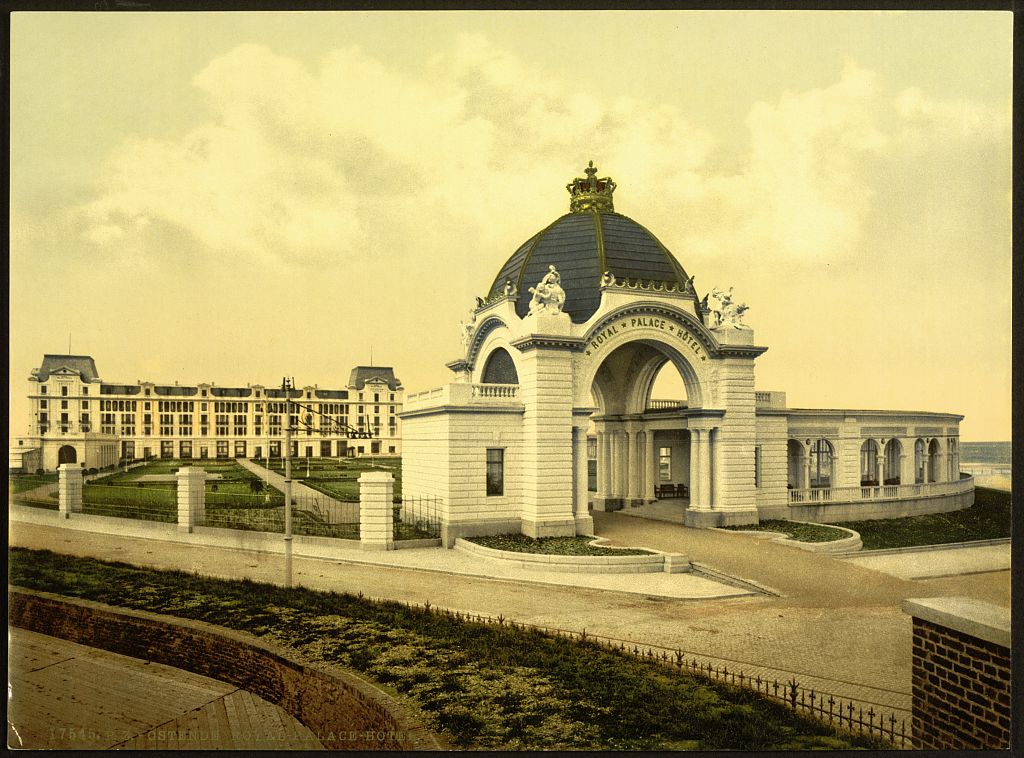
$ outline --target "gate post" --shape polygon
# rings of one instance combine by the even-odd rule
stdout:
[[[206,472],[202,468],[187,466],[181,468],[176,472],[177,486],[178,530],[184,532],[192,532],[194,526],[203,521],[205,517],[205,486]]]
[[[71,513],[82,513],[84,469],[77,463],[65,463],[58,466],[58,483],[59,513],[61,518],[68,519]]]
[[[361,548],[369,550],[394,550],[393,523],[394,519],[393,504],[393,492],[394,478],[392,474],[387,472],[363,472],[359,478],[360,504],[359,516]]]

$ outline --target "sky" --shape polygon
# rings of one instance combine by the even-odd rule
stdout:
[[[28,376],[48,352],[92,355],[103,380],[278,385],[284,375],[323,387],[341,387],[356,364],[393,365],[408,392],[429,389],[453,378],[444,364],[460,356],[459,323],[517,246],[569,210],[565,185],[591,161],[618,183],[614,207],[651,230],[696,278],[698,292],[732,286],[758,343],[769,348],[756,362],[757,389],[786,391],[790,407],[923,410],[961,413],[963,440],[1009,440],[1011,423],[1011,14],[1006,12],[680,11],[470,12],[12,13],[11,25],[10,435],[26,433]],[[673,396],[673,382],[663,381],[658,394]]]

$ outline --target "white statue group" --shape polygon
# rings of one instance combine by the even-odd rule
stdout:
[[[562,312],[566,297],[564,289],[560,285],[560,276],[554,265],[549,265],[547,274],[541,280],[536,287],[531,287],[528,291],[533,295],[529,307],[528,314],[545,313],[558,314]]]
[[[709,328],[724,327],[731,327],[739,329],[750,329],[742,321],[743,314],[749,308],[746,304],[732,302],[732,286],[726,293],[715,286],[709,294],[705,296],[701,304],[703,311],[710,314]]]

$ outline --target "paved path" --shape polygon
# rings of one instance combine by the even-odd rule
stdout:
[[[329,496],[304,484],[293,478],[292,483],[292,494],[293,502],[317,513],[329,523],[342,523],[358,521],[358,503],[343,501]],[[234,462],[268,483],[272,487],[283,493],[285,489],[285,476],[244,458],[237,458]]]
[[[313,732],[280,708],[248,692],[222,682],[182,670],[113,653],[18,628],[10,628],[9,657],[8,745],[13,748],[36,749],[225,749],[244,750],[277,749],[323,749]]]
[[[879,553],[872,552],[843,558],[848,562],[905,579],[918,579],[957,576],[995,571],[1008,571],[1011,566],[1011,543],[1007,540],[1001,544],[988,544],[977,546],[965,546],[953,548],[931,548],[926,550],[886,551]]]
[[[910,654],[911,620],[900,609],[903,598],[965,594],[1009,606],[1009,571],[920,581],[904,580],[851,563],[743,535],[684,527],[603,513],[595,513],[596,531],[617,543],[645,546],[688,555],[690,559],[776,588],[784,597],[754,596],[690,600],[636,593],[647,575],[628,576],[633,593],[578,586],[537,585],[506,578],[484,578],[413,568],[419,550],[386,552],[377,562],[370,553],[354,551],[350,561],[340,551],[337,559],[294,558],[295,581],[305,586],[462,610],[558,628],[577,630],[633,642],[675,648],[765,677],[796,678],[807,687],[908,713],[910,703]],[[281,555],[99,534],[83,534],[60,527],[11,522],[11,543],[156,567],[184,569],[210,575],[280,583]],[[445,553],[455,562],[455,551],[433,551]]]

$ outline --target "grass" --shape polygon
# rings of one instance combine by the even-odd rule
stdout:
[[[836,736],[830,728],[750,692],[705,680],[698,676],[586,642],[569,640],[522,628],[467,622],[439,612],[350,595],[202,577],[19,548],[10,549],[10,582],[17,586],[214,623],[250,633],[301,652],[305,657],[353,669],[399,692],[418,705],[426,725],[443,734],[457,747],[472,749],[547,750],[562,749],[617,750],[738,749],[759,750],[841,749],[883,746],[878,741],[859,736]]]
[[[48,484],[56,484],[58,480],[58,476],[56,473],[39,475],[35,474],[14,474],[9,476],[9,494],[16,494],[30,490]]]
[[[504,535],[465,538],[469,541],[488,548],[512,552],[552,555],[605,556],[652,555],[651,551],[640,549],[615,549],[591,546],[592,537],[544,537],[537,539],[520,534],[508,534]]]
[[[844,526],[859,532],[865,549],[880,549],[984,540],[1011,537],[1011,493],[977,486],[975,490],[975,504],[970,508],[958,511],[893,519],[849,522],[842,522]]]
[[[401,496],[401,461],[399,457],[366,456],[359,458],[293,458],[291,473],[294,480],[331,497],[341,500],[354,501],[359,499],[358,477],[365,471],[384,471],[392,473],[395,477],[394,496]],[[284,471],[284,460],[279,458],[270,458],[270,470],[283,475]],[[266,467],[267,463],[266,459],[252,459],[253,463]]]
[[[763,520],[757,525],[741,525],[720,527],[724,529],[742,531],[760,531],[781,532],[798,541],[812,543],[833,541],[849,537],[849,534],[840,529],[822,525],[802,523],[785,520]]]

